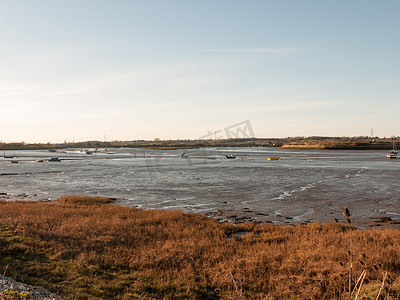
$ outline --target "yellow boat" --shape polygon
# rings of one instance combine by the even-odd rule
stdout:
[[[281,158],[279,157],[267,157],[268,160],[278,160]]]

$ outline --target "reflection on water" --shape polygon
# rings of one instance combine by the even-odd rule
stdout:
[[[189,157],[181,158],[182,150],[164,151],[133,149],[112,149],[113,153],[107,151],[90,154],[74,149],[52,153],[45,151],[7,151],[7,155],[14,158],[0,158],[0,189],[1,197],[11,199],[55,199],[64,194],[84,194],[117,197],[119,204],[147,208],[178,209],[197,212],[209,212],[219,210],[234,209],[250,211],[255,215],[280,219],[304,220],[309,219],[321,221],[330,220],[346,205],[350,207],[354,206],[353,215],[360,217],[373,217],[377,212],[390,213],[392,217],[399,213],[398,196],[400,160],[389,160],[385,158],[386,151],[301,151],[272,148],[217,148],[185,150]],[[52,162],[47,160],[56,156],[60,158],[61,162]],[[270,161],[265,158],[270,156],[282,158],[277,161]],[[226,154],[234,154],[237,159],[225,159]]]

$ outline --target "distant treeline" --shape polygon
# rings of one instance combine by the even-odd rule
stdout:
[[[55,144],[49,143],[28,144],[23,142],[19,143],[0,143],[0,150],[40,150],[70,148],[110,148],[121,147],[146,148],[166,150],[207,147],[278,147],[296,149],[326,149],[349,150],[366,149],[385,150],[392,147],[393,138],[375,138],[360,136],[362,137],[331,137],[313,136],[311,137],[298,137],[276,138],[241,138],[229,139],[207,140],[156,140],[152,141],[148,140],[122,141],[91,141]]]

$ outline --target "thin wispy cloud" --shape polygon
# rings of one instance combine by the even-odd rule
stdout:
[[[269,54],[281,54],[297,52],[301,51],[301,49],[293,48],[241,48],[223,48],[219,49],[203,49],[202,52],[226,53],[250,53]]]

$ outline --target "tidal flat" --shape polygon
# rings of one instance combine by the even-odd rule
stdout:
[[[153,209],[178,209],[188,212],[199,213],[217,218],[221,222],[239,222],[247,220],[279,224],[298,224],[331,222],[345,205],[354,211],[353,224],[363,228],[379,226],[390,226],[396,228],[400,219],[399,194],[400,178],[397,174],[400,166],[400,160],[387,160],[385,150],[366,150],[360,151],[338,150],[297,150],[256,147],[238,148],[205,148],[178,150],[157,150],[126,148],[96,149],[58,149],[53,152],[45,150],[27,151],[7,151],[0,161],[0,197],[6,200],[54,200],[64,195],[73,194],[117,198],[116,205]],[[269,161],[266,157],[280,157],[277,161]],[[226,159],[226,155],[234,155],[236,159]],[[57,156],[60,161],[50,161]]]

